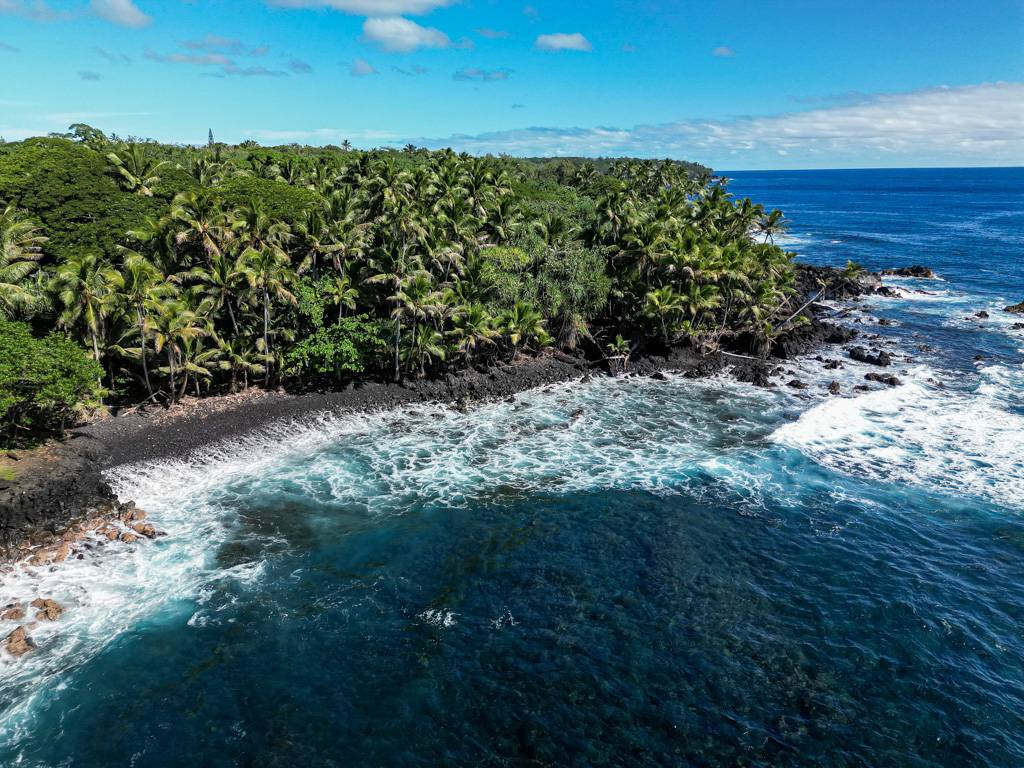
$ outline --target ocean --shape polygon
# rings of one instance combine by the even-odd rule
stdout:
[[[842,318],[891,352],[902,386],[854,392],[868,370],[834,347],[820,353],[845,363],[832,371],[813,360],[794,361],[776,389],[760,389],[721,377],[704,380],[601,379],[537,390],[463,413],[438,405],[285,424],[176,460],[120,468],[110,477],[121,496],[134,499],[169,536],[144,546],[115,545],[47,573],[0,575],[4,599],[50,595],[67,609],[60,621],[33,634],[41,649],[19,660],[0,659],[0,766],[379,766],[476,765],[1021,766],[1024,756],[1024,333],[1001,308],[1024,299],[1024,169],[750,172],[730,174],[732,192],[784,210],[792,228],[779,242],[812,263],[841,265],[851,258],[869,269],[926,264],[941,280],[893,279],[901,298],[871,297]],[[805,391],[783,386],[792,375],[811,384]],[[844,394],[827,394],[834,378]]]

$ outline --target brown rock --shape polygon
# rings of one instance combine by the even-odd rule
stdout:
[[[14,657],[19,657],[34,649],[35,645],[27,633],[23,626],[19,626],[5,637],[4,646]]]
[[[157,537],[157,532],[154,526],[149,523],[137,523],[131,527],[137,533],[151,539]]]
[[[70,553],[70,549],[66,541],[59,545],[42,549],[34,553],[28,562],[32,565],[40,566],[64,561]]]
[[[32,607],[41,608],[36,614],[35,618],[40,621],[55,621],[63,614],[63,608],[55,601],[51,599],[44,599],[40,598],[32,602]]]
[[[0,620],[7,620],[18,621],[25,617],[26,613],[25,609],[21,606],[16,604],[7,607],[0,615]]]
[[[832,381],[829,385],[828,390],[830,394],[835,395],[839,395],[841,392],[841,387],[838,381]]]
[[[138,540],[138,536],[131,532],[126,531],[120,535],[120,541],[127,543],[133,543]]]

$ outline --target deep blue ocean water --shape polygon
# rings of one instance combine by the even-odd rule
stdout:
[[[784,245],[816,263],[843,264],[849,257],[872,269],[924,262],[942,281],[896,280],[903,297],[871,299],[840,318],[892,351],[903,386],[854,393],[867,368],[850,362],[838,372],[804,360],[791,369],[813,385],[806,391],[756,389],[724,378],[704,381],[621,379],[553,387],[464,414],[435,405],[281,425],[180,461],[123,468],[111,477],[122,496],[135,499],[170,536],[143,547],[120,546],[49,572],[0,574],[0,598],[54,597],[68,609],[59,623],[35,633],[41,649],[18,662],[0,660],[0,766],[673,765],[828,766],[1022,766],[1024,755],[1024,334],[1000,308],[1024,299],[1024,170],[752,172],[733,175],[732,191],[783,209],[793,223]],[[842,383],[842,397],[826,394],[832,377]]]

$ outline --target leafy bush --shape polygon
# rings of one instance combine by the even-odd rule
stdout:
[[[319,328],[292,347],[285,356],[286,370],[290,375],[315,374],[334,374],[340,377],[344,373],[361,373],[374,364],[388,344],[384,339],[385,331],[380,321],[371,320],[366,314],[343,318],[335,324]]]
[[[32,336],[26,324],[0,320],[0,429],[7,444],[20,444],[62,431],[67,424],[75,422],[84,410],[96,406],[102,391],[98,382],[103,368],[88,357],[84,351],[64,335],[55,332],[41,339]]]

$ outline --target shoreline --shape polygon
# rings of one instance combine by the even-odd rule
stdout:
[[[67,439],[27,453],[17,463],[19,478],[0,484],[0,563],[16,563],[44,552],[61,551],[61,545],[94,528],[98,518],[115,523],[131,513],[132,501],[117,499],[104,474],[117,466],[184,456],[211,444],[256,431],[278,421],[307,418],[319,413],[373,412],[406,405],[431,402],[466,407],[472,404],[502,400],[534,388],[610,374],[597,362],[555,351],[480,370],[472,369],[438,378],[390,383],[367,381],[339,390],[298,393],[251,388],[242,393],[189,400],[170,409],[163,406],[142,407],[69,430]],[[697,379],[729,370],[736,379],[760,386],[776,386],[771,377],[779,375],[784,362],[809,354],[821,346],[848,343],[858,332],[827,321],[823,306],[807,306],[808,324],[793,328],[777,341],[773,356],[763,360],[739,353],[719,352],[703,355],[685,347],[672,347],[664,353],[631,358],[628,370],[617,375],[650,376],[672,371]],[[885,290],[875,275],[865,285],[845,278],[839,269],[798,264],[798,293],[809,297],[820,281],[828,284],[831,298],[844,301]]]

